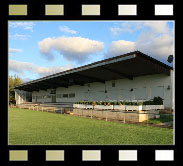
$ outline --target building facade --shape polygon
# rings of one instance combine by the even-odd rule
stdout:
[[[129,58],[130,59],[121,60],[110,63],[103,64],[103,60],[92,68],[92,65],[86,68],[84,67],[77,71],[66,74],[68,80],[66,80],[65,75],[52,77],[51,76],[44,79],[35,83],[26,84],[21,90],[21,85],[19,91],[23,91],[28,90],[32,92],[32,102],[45,103],[67,102],[88,101],[144,101],[153,99],[155,97],[159,96],[163,99],[165,108],[173,109],[174,101],[174,72],[173,68],[165,66],[160,63],[156,64],[156,61],[150,63],[151,59],[146,60],[150,64],[145,64],[142,58],[135,59],[140,52],[136,52],[132,54],[133,61]],[[106,70],[95,72],[97,71],[91,71],[99,67],[101,63],[103,68]],[[18,100],[19,96],[16,92],[16,99],[17,103],[23,102]],[[61,78],[54,83],[53,79],[58,79],[59,76]],[[63,80],[69,84],[61,84]],[[114,71],[116,64],[116,74]],[[57,85],[53,88],[52,84]],[[80,80],[80,83],[78,84],[77,80]],[[113,60],[109,59],[109,63]],[[133,74],[133,78],[129,77]],[[81,78],[83,78],[83,82],[81,82]],[[85,72],[84,75],[80,72]],[[120,73],[124,74],[121,77]],[[131,57],[131,54],[127,55]],[[86,77],[80,77],[81,75]],[[120,58],[118,56],[117,60]],[[103,72],[103,74],[99,72]]]

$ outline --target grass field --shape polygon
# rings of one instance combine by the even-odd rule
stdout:
[[[148,127],[141,125],[127,124],[111,122],[107,122],[102,120],[90,119],[68,115],[59,114],[43,112],[23,109],[11,108],[9,110],[9,145],[30,145],[35,144],[44,145],[73,144],[123,144],[173,144],[173,131],[172,129],[153,127]]]
[[[173,121],[173,115],[167,115],[161,114],[159,119],[152,119],[148,120],[148,123],[155,124],[157,124],[167,122]]]

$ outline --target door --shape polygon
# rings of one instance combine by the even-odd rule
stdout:
[[[56,103],[56,95],[52,95],[52,103]]]

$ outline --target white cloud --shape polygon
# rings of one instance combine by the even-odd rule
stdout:
[[[24,75],[25,73],[25,71],[27,71],[31,73],[36,74],[40,77],[46,76],[52,74],[59,72],[61,72],[67,70],[68,70],[74,67],[73,65],[69,64],[65,66],[58,66],[48,67],[44,67],[38,66],[32,63],[26,62],[22,62],[14,60],[9,60],[9,70],[17,73],[18,74]]]
[[[139,30],[147,31],[151,31],[151,33],[169,33],[170,31],[170,30],[167,23],[169,22],[167,21],[151,21],[137,22],[139,21],[135,22],[127,22],[129,21],[119,24],[115,24],[115,26],[114,26],[109,29],[113,35],[119,35],[121,33],[133,33]]]
[[[35,72],[39,74],[41,77],[44,76],[50,75],[55,73],[71,69],[72,68],[73,68],[75,67],[71,64],[67,64],[69,65],[63,66],[59,67],[61,66],[46,67],[37,67],[35,68]]]
[[[35,25],[35,23],[29,21],[25,22],[19,22],[15,21],[17,22],[12,21],[10,23],[9,21],[9,26],[12,28],[23,28],[25,30],[31,30],[29,31],[33,32],[33,28]]]
[[[136,41],[125,41],[123,40],[113,41],[106,55],[104,56],[109,57],[110,57],[126,53],[132,51],[138,50],[156,58],[161,59],[167,59],[168,55],[173,54],[174,50],[173,35],[173,29],[168,26],[168,22],[166,21],[150,21],[146,22],[139,22],[139,24],[135,23],[126,22],[123,26],[119,27],[119,29],[122,28],[121,30],[116,30],[114,34],[118,35],[121,32],[134,32],[138,30],[143,30],[137,35],[136,33],[137,37]],[[138,26],[136,28],[135,24],[136,25]]]
[[[146,39],[142,39],[142,38],[138,41],[137,42],[135,48],[136,46],[136,49],[141,51],[151,56],[162,59],[167,59],[168,55],[172,55],[174,51],[173,40],[173,39],[170,35],[164,34],[164,35],[157,37],[155,37],[151,40],[148,39],[152,37],[150,37],[146,36]]]
[[[66,26],[59,26],[59,30],[66,33],[76,34],[78,32],[74,30],[73,30]]]
[[[19,53],[24,51],[21,49],[13,48],[9,48],[9,53]]]
[[[61,37],[57,38],[46,38],[38,43],[40,51],[47,59],[52,60],[54,59],[54,57],[52,53],[52,50],[58,51],[65,58],[70,61],[76,61],[77,63],[81,63],[86,61],[92,53],[93,54],[102,51],[104,47],[104,43],[99,41],[87,39],[88,38],[76,37]]]
[[[150,28],[151,30],[151,32],[156,33],[169,33],[170,30],[168,26],[167,25],[168,22],[166,21],[154,21],[156,22],[152,21],[147,21],[149,22],[144,22],[144,26],[146,26]]]
[[[125,53],[131,52],[135,50],[135,43],[133,42],[123,40],[119,40],[117,41],[113,41],[106,55],[106,59],[107,58],[115,56],[121,55]]]
[[[16,34],[12,35],[9,35],[10,38],[14,40],[26,40],[31,37],[30,35]]]
[[[117,24],[109,29],[113,35],[119,35],[121,33],[132,33],[143,28],[144,27],[144,23],[140,22],[122,22],[124,23]]]

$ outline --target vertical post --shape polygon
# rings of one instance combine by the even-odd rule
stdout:
[[[148,125],[148,115],[146,110],[146,117],[147,127]]]
[[[42,113],[43,111],[43,106],[42,108]]]
[[[91,120],[93,115],[93,110],[91,108]]]
[[[126,123],[126,111],[124,111],[124,123]]]
[[[107,120],[107,111],[105,111],[106,113],[106,122]]]

